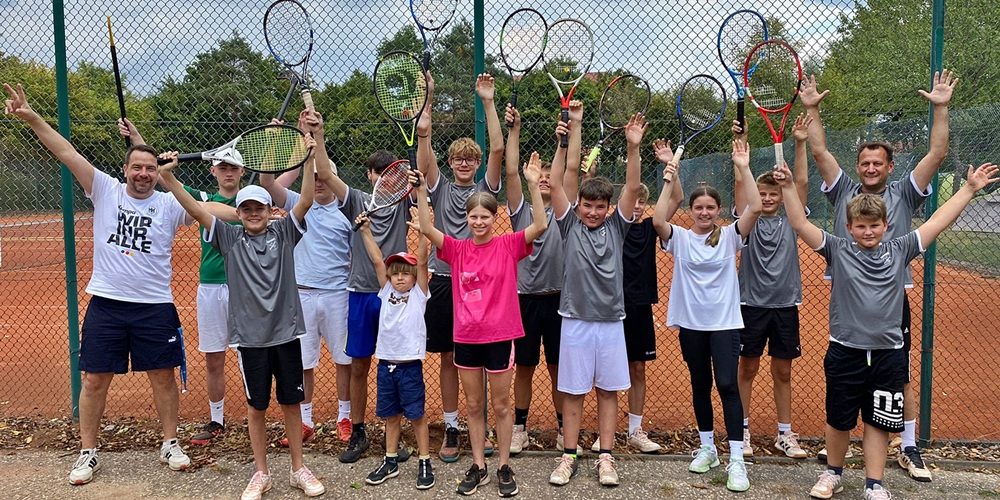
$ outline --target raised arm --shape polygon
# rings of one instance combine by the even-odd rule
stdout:
[[[271,197],[273,206],[280,207],[284,207],[287,199],[287,187],[285,185],[275,178],[274,174],[261,174],[259,177],[260,185],[267,190]],[[311,164],[313,160],[309,159],[306,164]],[[296,169],[292,171],[297,174],[300,169]],[[281,177],[286,176],[283,173]]]
[[[487,168],[485,176],[488,185],[492,189],[499,190],[501,178],[501,167],[505,151],[503,135],[499,118],[494,99],[495,93],[495,86],[494,79],[489,73],[484,73],[478,76],[476,83],[476,91],[482,102],[484,109],[489,140],[489,149],[487,161]]]
[[[370,228],[370,223],[367,214],[363,212],[356,217],[355,223],[360,225],[358,232],[361,234],[367,254],[374,267],[380,288],[384,286],[388,279],[386,272],[386,268],[381,250],[375,240]]]
[[[512,211],[518,209],[521,205],[523,198],[519,169],[519,154],[521,119],[519,111],[508,103],[505,114],[505,122],[511,124],[508,130],[508,136],[505,148],[505,174],[507,189],[507,208]]]
[[[410,170],[409,178],[410,182],[413,186],[417,197],[419,229],[422,234],[438,249],[442,248],[444,241],[444,233],[434,226],[428,201],[427,183],[422,172]]]
[[[627,210],[629,214],[624,220],[631,220],[635,217],[630,213],[635,204],[641,179],[641,156],[640,147],[642,139],[648,127],[645,117],[642,113],[637,113],[631,117],[624,130],[627,147],[627,156],[625,184],[622,189],[617,205],[616,211]],[[627,212],[621,212],[622,216]]]
[[[301,167],[299,167],[283,173],[276,178],[275,181],[276,182],[286,189],[291,187],[294,183],[298,177],[301,171]]]
[[[17,84],[16,89],[4,82],[4,89],[8,97],[5,101],[5,115],[12,115],[25,122],[32,130],[39,140],[59,161],[65,165],[87,193],[91,193],[95,171],[94,166],[75,149],[72,144],[56,131],[37,113],[30,106],[27,100],[25,92],[21,84]]]
[[[146,142],[133,123],[126,118],[119,118],[117,122],[118,129],[121,136],[129,139],[132,145],[145,145]]]
[[[416,129],[417,139],[417,168],[423,174],[425,181],[432,186],[436,186],[440,175],[440,171],[432,145],[432,113],[434,93],[434,80],[429,70],[426,74],[427,82],[427,101],[418,121]]]
[[[562,136],[566,135],[569,131],[566,123],[560,121],[557,125],[556,130],[556,146],[551,166],[550,179],[550,204],[556,217],[563,217],[572,206],[567,194],[565,177],[566,163],[566,148],[562,148],[558,146]],[[573,201],[577,201],[574,196]]]
[[[786,215],[792,227],[798,235],[810,248],[817,249],[823,244],[823,231],[806,218],[805,208],[798,196],[797,190],[793,182],[792,175],[787,165],[781,165],[777,171],[773,174],[776,181],[781,185]]]
[[[316,171],[317,175],[303,175],[300,197],[291,211],[298,221],[304,220],[306,214],[313,204],[315,177],[327,178],[331,175],[327,158],[326,160],[324,135],[322,131],[323,124],[321,115],[317,112],[306,109],[300,113],[299,126],[302,131],[307,131],[305,143],[306,148],[312,148],[312,152],[304,167],[307,172]],[[323,164],[316,160],[319,154],[323,156]]]
[[[734,167],[740,171],[740,175],[746,180],[743,184],[743,195],[746,202],[746,206],[741,213],[736,223],[740,233],[745,238],[753,228],[762,210],[762,204],[759,191],[756,184],[753,180],[749,165],[750,155],[749,145],[741,139],[733,140],[732,159]]]
[[[818,90],[815,75],[809,75],[803,80],[800,88],[799,99],[805,108],[807,113],[812,119],[808,132],[808,145],[811,151],[824,183],[831,185],[837,178],[841,170],[837,160],[827,148],[826,136],[820,116],[820,103],[831,91],[825,90],[821,94]]]
[[[948,152],[949,130],[949,111],[948,107],[958,80],[951,71],[945,70],[941,72],[935,72],[931,91],[918,90],[921,96],[928,100],[933,105],[933,118],[928,152],[915,167],[912,174],[919,189],[924,192],[944,160]]]
[[[420,230],[418,208],[410,206],[410,212],[411,216],[407,223],[410,227],[416,231],[417,237],[417,284],[425,294],[429,292],[429,284],[430,274],[428,269],[429,251],[429,246],[428,239],[424,236]]]
[[[801,202],[803,206],[807,206],[809,188],[808,187],[808,169],[807,142],[809,134],[809,127],[814,119],[807,113],[800,113],[796,118],[792,128],[792,134],[795,142],[794,175],[793,181],[796,187]]]
[[[168,163],[164,164],[158,166],[158,171],[161,178],[161,183],[163,187],[173,194],[184,210],[205,228],[211,228],[213,223],[214,216],[196,200],[184,189],[183,185],[174,175],[173,170],[178,164],[176,151],[161,153],[160,158],[172,160]]]
[[[659,139],[653,142],[653,148],[658,160],[663,166],[663,184],[654,209],[652,223],[661,241],[668,241],[672,235],[672,226],[669,222],[684,199],[680,181],[677,175],[678,164],[674,160],[670,142]]]
[[[528,187],[532,205],[532,224],[525,229],[524,236],[526,243],[531,243],[545,232],[548,224],[545,212],[543,199],[538,185],[541,175],[541,163],[537,151],[534,151],[529,160],[524,167],[524,174]]]
[[[978,191],[990,184],[1000,181],[998,174],[1000,167],[991,163],[986,163],[975,169],[969,164],[966,184],[956,193],[950,197],[948,201],[935,211],[927,221],[917,229],[920,236],[921,244],[926,248],[946,229],[956,220]]]
[[[745,189],[744,182],[754,182],[755,179],[745,179],[741,171],[734,162],[733,166],[734,180],[734,196],[733,211],[734,215],[738,215],[742,213],[746,206],[747,202],[744,195]],[[747,141],[747,130],[739,126],[739,121],[734,119],[732,123],[731,130],[734,140],[738,140]]]
[[[565,175],[563,183],[567,198],[572,203],[577,201],[580,181],[579,176],[579,170],[582,151],[582,124],[584,113],[582,101],[576,100],[572,100],[570,103],[569,141],[565,153]],[[591,171],[596,174],[596,169]]]

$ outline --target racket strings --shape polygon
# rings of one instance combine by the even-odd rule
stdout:
[[[288,1],[275,4],[268,12],[265,22],[265,34],[269,45],[273,52],[288,64],[294,66],[303,63],[308,55],[311,42],[311,34],[308,15],[297,3]]]
[[[766,109],[781,109],[794,99],[797,93],[801,72],[796,55],[784,43],[768,43],[758,47],[750,57],[758,62],[756,70],[749,78],[748,90],[758,105]]]
[[[403,122],[413,120],[424,105],[426,98],[426,82],[421,64],[409,54],[402,53],[390,54],[383,58],[375,72],[374,81],[376,97],[383,110],[394,120]]]
[[[746,57],[756,44],[765,39],[765,34],[761,19],[752,13],[743,12],[731,17],[721,31],[720,47],[721,57],[730,70],[739,73],[743,70]]]
[[[538,60],[545,48],[546,34],[546,28],[545,21],[538,12],[520,11],[510,16],[502,27],[500,41],[501,54],[506,65],[514,71],[527,72]]]
[[[682,121],[687,128],[694,130],[702,130],[714,125],[720,118],[725,106],[725,94],[719,83],[712,79],[705,77],[695,77],[687,82],[681,90],[680,99],[680,105]]]
[[[402,161],[391,165],[382,173],[373,191],[372,197],[374,206],[382,207],[394,204],[399,201],[409,193],[410,189],[409,176],[409,166],[408,162]]]
[[[306,160],[310,151],[305,145],[302,133],[291,127],[278,126],[274,127],[263,127],[244,134],[236,144],[236,148],[243,157],[243,163],[246,168],[257,171],[284,171],[301,164]]]
[[[566,82],[575,80],[589,66],[593,48],[593,42],[589,29],[581,23],[576,21],[561,21],[554,24],[549,29],[546,36],[545,48],[546,70],[558,80]]]
[[[413,0],[412,5],[415,19],[424,29],[435,30],[442,28],[449,22],[454,12],[456,0]]]
[[[600,106],[601,119],[605,124],[614,128],[621,128],[625,126],[630,118],[636,113],[645,111],[648,106],[651,96],[649,88],[645,81],[638,77],[632,76],[626,76],[618,79],[609,86],[603,96]]]

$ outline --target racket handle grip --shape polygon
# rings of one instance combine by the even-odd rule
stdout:
[[[517,91],[513,89],[510,97],[509,104],[512,108],[516,109],[517,105]],[[506,127],[510,128],[514,126],[513,120],[509,120],[511,121],[506,121]]]
[[[429,71],[430,69],[431,55],[429,51],[425,50],[423,53],[422,58],[422,64],[425,72]]]
[[[357,232],[360,228],[362,224],[361,222],[355,222],[352,227],[352,231],[355,232]]]
[[[783,142],[778,142],[774,144],[775,160],[776,162],[774,168],[776,170],[782,165],[784,164],[783,146]]]
[[[683,155],[684,149],[684,145],[680,145],[675,152],[673,157],[673,161],[679,165],[680,162]]]
[[[417,169],[417,162],[416,149],[411,147],[412,148],[408,148],[407,155],[408,153],[408,160],[410,164],[411,169]]]
[[[203,159],[202,153],[186,153],[180,154],[177,157],[178,162],[182,162],[199,161]],[[157,158],[157,164],[160,165],[170,163],[171,160],[161,158]]]
[[[569,125],[569,109],[562,109],[561,114],[561,121]],[[568,135],[563,135],[560,139],[559,148],[568,148]]]
[[[306,109],[310,111],[315,111],[313,100],[311,96],[311,90],[304,87],[301,93],[302,99]]]
[[[586,159],[581,166],[581,171],[585,173],[589,172],[593,166],[594,163],[599,155],[602,147],[598,145],[593,148]]]
[[[745,112],[745,101],[743,97],[739,97],[737,100],[737,120],[739,123],[742,135],[747,133],[746,127]]]

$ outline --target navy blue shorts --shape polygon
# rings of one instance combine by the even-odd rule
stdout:
[[[352,358],[370,358],[375,352],[379,323],[379,317],[381,305],[381,300],[376,292],[349,292],[348,315],[348,332],[345,353]]]
[[[126,374],[131,360],[132,371],[143,371],[179,367],[183,358],[180,334],[180,322],[174,303],[145,304],[121,301],[93,295],[86,312],[82,328],[82,338],[79,359],[79,370],[85,372]]]
[[[379,360],[377,368],[377,387],[376,416],[380,418],[388,418],[402,415],[412,422],[423,417],[425,412],[425,388],[421,361],[395,362],[383,360]]]
[[[296,338],[286,343],[267,347],[247,347],[241,346],[237,347],[239,365],[243,379],[248,405],[257,410],[263,411],[268,408],[271,396],[272,378],[275,383],[275,391],[276,399],[280,405],[294,405],[304,401],[303,380],[303,370],[300,339]]]

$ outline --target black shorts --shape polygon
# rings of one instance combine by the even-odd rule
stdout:
[[[767,308],[743,305],[741,309],[743,321],[745,326],[741,333],[741,356],[748,357],[761,357],[766,343],[768,347],[768,355],[775,358],[784,359],[794,359],[801,356],[800,331],[798,307],[794,306],[779,308]]]
[[[625,310],[626,317],[623,322],[624,335],[628,362],[641,361],[653,361],[656,357],[656,341],[652,305],[648,304],[642,305],[626,305]]]
[[[495,373],[502,372],[512,369],[514,365],[514,340],[482,344],[474,344],[454,343],[454,365],[460,369],[484,369],[488,372]]]
[[[826,379],[826,403],[827,423],[837,430],[848,431],[856,428],[859,409],[864,423],[891,433],[897,433],[903,431],[903,386],[906,380],[906,353],[901,349],[866,350],[850,348],[831,341],[823,363]]]
[[[270,400],[272,376],[275,382],[276,401],[281,405],[299,404],[304,400],[303,383],[303,369],[300,339],[295,340],[274,346],[258,348],[241,346],[237,348],[240,369],[244,382],[248,405],[257,410],[263,411],[268,408]]]
[[[427,300],[425,311],[425,320],[427,335],[426,347],[428,352],[437,353],[453,352],[454,348],[453,333],[454,324],[452,294],[452,284],[450,276],[433,275],[429,281],[428,289],[431,297]]]
[[[84,318],[79,359],[79,371],[94,373],[127,373],[130,359],[133,371],[143,371],[179,367],[183,357],[180,323],[174,303],[147,304],[121,301],[98,296],[92,296]]]
[[[525,336],[515,340],[515,363],[519,366],[537,366],[540,362],[540,347],[544,346],[545,361],[549,365],[558,365],[559,353],[559,343],[562,319],[558,312],[560,297],[559,293],[542,295],[526,294],[519,295],[520,310]]]

